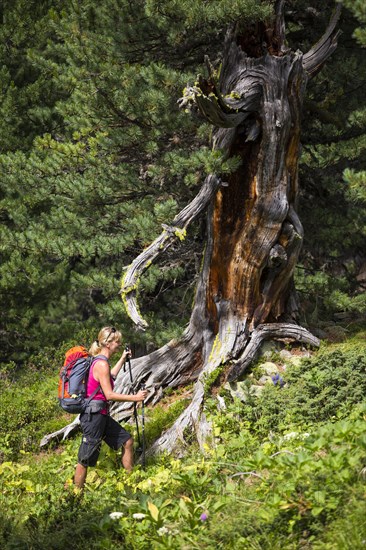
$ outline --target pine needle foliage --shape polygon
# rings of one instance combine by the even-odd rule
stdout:
[[[356,2],[348,2],[343,10],[340,23],[341,33],[336,54],[331,57],[319,75],[309,83],[307,96],[304,107],[302,150],[300,165],[301,198],[299,208],[305,231],[304,244],[296,276],[296,286],[299,292],[303,310],[303,321],[311,326],[328,324],[343,316],[347,320],[363,316],[365,309],[365,282],[364,278],[366,225],[364,202],[363,172],[366,141],[365,96],[363,92],[366,82],[366,68],[364,62],[364,50],[357,44],[354,35],[359,23],[350,10],[357,16]],[[312,20],[315,31],[320,33],[319,26],[326,25],[326,12],[321,13],[316,5],[303,10],[300,17],[297,11],[302,4],[295,3],[293,16],[294,22],[289,38],[293,41]],[[309,44],[312,37],[312,30],[309,34]]]
[[[203,62],[206,54],[219,70],[223,40],[229,24],[254,23],[273,14],[274,2],[249,0],[219,1],[118,0],[71,2],[66,0],[4,1],[1,6],[0,49],[3,98],[0,107],[0,163],[1,275],[0,291],[3,314],[0,340],[3,359],[21,360],[38,347],[70,337],[82,327],[96,328],[103,323],[119,325],[128,339],[155,346],[178,334],[189,319],[195,283],[200,268],[204,237],[203,221],[190,228],[183,245],[173,246],[162,261],[141,279],[142,305],[152,327],[143,336],[134,334],[118,293],[123,270],[161,231],[161,223],[167,223],[195,195],[208,172],[228,173],[236,168],[235,159],[226,161],[219,151],[211,152],[210,126],[178,109],[177,101],[185,86],[206,70]],[[307,275],[323,274],[331,284],[321,296],[308,276],[302,286],[302,293],[310,305],[319,300],[324,312],[342,309],[350,298],[353,310],[362,311],[359,285],[355,282],[362,260],[365,220],[355,200],[363,200],[361,186],[355,184],[364,147],[364,100],[361,93],[365,71],[357,43],[350,37],[356,25],[349,11],[344,24],[344,38],[333,64],[313,82],[305,115],[302,181],[304,188],[302,207],[307,242],[301,266]],[[297,1],[287,2],[288,40],[291,47],[306,51],[324,31],[333,2],[326,2],[323,16],[313,2]],[[355,271],[348,271],[336,283],[335,268],[357,254]],[[326,261],[330,241],[332,262]],[[327,221],[321,230],[318,220]]]
[[[1,286],[4,328],[1,335],[4,358],[12,357],[20,360],[46,340],[49,344],[71,335],[81,325],[118,324],[128,337],[129,326],[118,293],[120,279],[126,266],[161,230],[161,223],[169,223],[179,209],[191,199],[191,188],[197,189],[208,172],[231,169],[219,155],[210,152],[208,131],[178,109],[177,101],[186,83],[194,78],[206,52],[218,50],[217,37],[225,31],[227,18],[258,19],[269,13],[271,5],[247,0],[233,3],[128,1],[118,0],[74,2],[52,1],[39,3],[17,0],[3,3],[2,44],[0,54],[3,60],[4,92],[0,132],[4,152],[0,157],[1,173],[0,210],[2,222],[1,245]],[[195,227],[191,233],[193,246],[178,259],[174,248],[161,269],[151,270],[141,283],[146,289],[153,329],[144,338],[156,342],[177,332],[189,316],[195,275],[201,252]]]

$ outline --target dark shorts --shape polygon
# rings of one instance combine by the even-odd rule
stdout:
[[[90,414],[86,413],[80,415],[80,422],[83,433],[78,455],[78,462],[84,466],[95,466],[99,456],[102,441],[105,441],[112,449],[117,450],[121,448],[131,437],[129,433],[121,427],[119,423],[109,416],[104,414],[96,413]]]

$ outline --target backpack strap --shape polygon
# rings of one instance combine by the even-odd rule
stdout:
[[[62,380],[61,395],[63,398],[65,395],[65,376],[62,376]]]
[[[86,383],[87,385],[89,376],[92,366],[94,365],[96,361],[101,359],[107,361],[107,362],[109,366],[109,359],[105,356],[101,354],[100,355],[94,356],[91,362],[88,372],[88,376],[87,378]],[[87,403],[89,404],[98,392],[100,390],[103,394],[100,383],[98,386],[93,392],[87,399]]]
[[[109,359],[105,356],[101,354],[100,355],[94,356],[92,363],[93,364],[98,358],[98,360],[101,359],[107,361],[107,362],[109,366]]]

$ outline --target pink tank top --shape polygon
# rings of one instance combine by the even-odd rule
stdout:
[[[87,390],[86,394],[88,398],[98,387],[100,385],[98,381],[95,380],[93,373],[94,365],[97,363],[98,359],[92,363],[89,374],[87,386]],[[100,388],[96,394],[93,398],[93,400],[101,400],[107,402],[106,398],[105,398],[104,394]],[[108,406],[100,411],[101,414],[108,414]],[[114,388],[114,382],[112,377],[110,377],[112,388]]]

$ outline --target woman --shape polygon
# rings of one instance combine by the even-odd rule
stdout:
[[[105,356],[96,358],[93,362],[90,369],[87,387],[87,396],[89,396],[99,387],[98,391],[92,399],[105,401],[105,407],[98,412],[92,413],[87,412],[80,415],[80,421],[83,433],[78,455],[78,463],[75,470],[74,483],[76,487],[83,488],[86,479],[88,466],[95,466],[99,456],[102,439],[115,451],[123,447],[122,456],[122,465],[129,473],[133,467],[133,439],[129,433],[120,426],[108,413],[108,401],[129,402],[141,402],[147,397],[147,390],[139,391],[136,395],[120,394],[113,391],[114,381],[130,352],[124,351],[114,367],[110,370],[109,361],[110,357],[120,349],[122,337],[121,333],[113,327],[105,327],[99,332],[98,340],[93,343],[89,351],[92,356]]]

